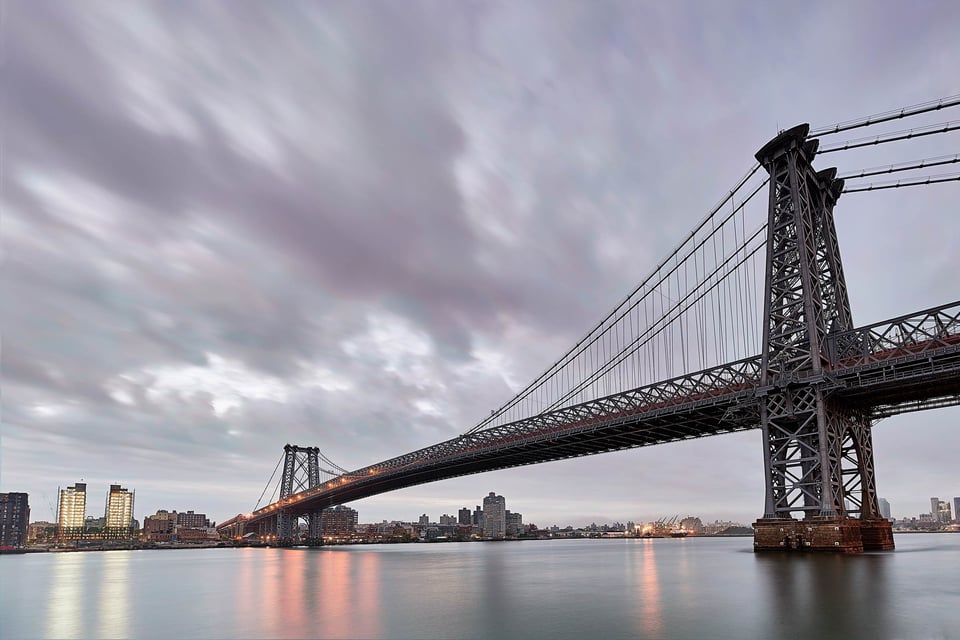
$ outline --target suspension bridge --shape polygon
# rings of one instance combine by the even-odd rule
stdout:
[[[469,430],[451,439],[355,470],[339,468],[315,447],[285,446],[279,500],[220,524],[224,534],[270,536],[281,544],[293,542],[300,518],[309,521],[308,542],[319,542],[322,509],[405,487],[469,474],[752,429],[762,430],[765,489],[764,512],[754,525],[756,551],[798,549],[853,552],[894,548],[891,525],[879,515],[871,431],[876,420],[896,414],[960,404],[960,299],[862,327],[854,324],[834,221],[834,208],[842,194],[960,182],[960,172],[919,176],[916,171],[959,163],[960,154],[919,159],[845,173],[832,168],[814,169],[815,159],[860,148],[899,143],[960,130],[960,121],[933,123],[835,143],[826,142],[833,135],[936,113],[960,105],[960,95],[817,129],[804,124],[782,131],[756,153],[756,164],[645,279],[572,347],[506,403]],[[903,172],[904,178],[870,182],[861,180]]]

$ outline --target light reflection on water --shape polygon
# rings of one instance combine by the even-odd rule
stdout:
[[[230,549],[34,554],[0,557],[0,638],[260,638],[501,638],[505,636],[567,638],[869,638],[960,638],[955,606],[960,600],[960,535],[897,536],[898,552],[852,556],[816,555],[753,555],[749,539],[576,540],[512,543],[331,547],[319,549]]]

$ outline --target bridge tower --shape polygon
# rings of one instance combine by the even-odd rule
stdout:
[[[280,486],[279,501],[281,505],[285,499],[300,492],[319,487],[320,483],[319,448],[285,444],[284,449],[284,463]],[[274,522],[268,524],[279,545],[288,545],[293,543],[296,532],[296,525],[300,517],[281,507],[278,511]],[[320,512],[312,512],[307,514],[309,525],[308,544],[318,544],[320,539]]]
[[[831,333],[854,328],[832,212],[843,186],[834,169],[817,172],[811,167],[819,141],[806,139],[810,128],[804,124],[782,132],[757,152],[756,157],[770,175],[760,415],[764,447],[765,501],[764,516],[755,523],[755,550],[807,549],[850,552],[894,548],[890,523],[880,517],[875,482],[870,415],[845,405],[830,393],[837,388],[830,375],[831,361],[825,341]]]

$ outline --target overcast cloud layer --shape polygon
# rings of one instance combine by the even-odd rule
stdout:
[[[355,468],[463,433],[551,362],[639,281],[749,168],[755,151],[780,129],[802,122],[821,125],[960,93],[960,6],[956,2],[742,3],[204,2],[109,3],[12,0],[4,4],[2,104],[3,376],[2,491],[30,491],[34,519],[53,520],[57,487],[87,481],[92,515],[112,481],[136,490],[138,519],[161,508],[203,511],[218,521],[254,506],[286,443],[318,446],[340,466]],[[353,503],[363,521],[453,513],[493,490],[506,496],[508,507],[541,526],[692,514],[748,521],[762,514],[761,433],[753,432],[474,476],[409,489]],[[836,209],[855,320],[863,324],[958,299],[960,187],[954,184],[843,197]],[[879,490],[899,517],[927,510],[929,496],[960,496],[960,410],[956,408],[886,419],[875,430]],[[951,133],[915,146],[821,160],[852,169],[957,152],[959,136]],[[926,121],[958,119],[948,111]]]

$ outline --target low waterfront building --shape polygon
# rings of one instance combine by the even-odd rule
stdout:
[[[351,535],[355,533],[358,520],[358,511],[343,505],[336,506],[324,509],[321,513],[321,535]]]

